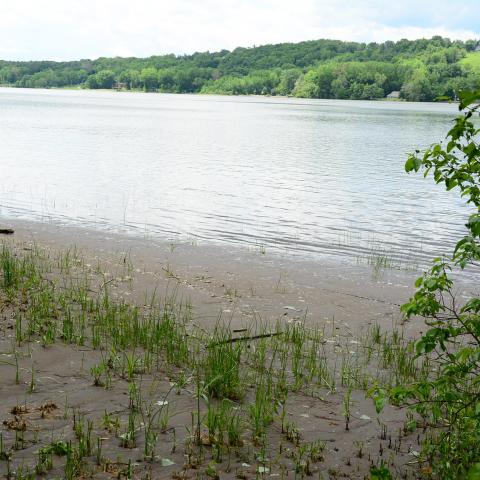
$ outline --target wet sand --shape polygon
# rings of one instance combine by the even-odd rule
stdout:
[[[149,302],[154,294],[159,297],[175,293],[177,301],[188,301],[192,306],[193,322],[210,330],[220,318],[230,322],[232,329],[240,330],[256,322],[270,323],[303,320],[307,323],[325,325],[326,337],[357,338],[361,331],[375,323],[387,330],[401,321],[399,307],[413,291],[413,282],[418,273],[392,270],[376,272],[368,265],[351,265],[325,261],[321,263],[262,251],[187,243],[174,244],[153,239],[106,234],[74,227],[19,221],[5,221],[1,224],[15,229],[14,235],[2,236],[2,240],[21,248],[35,243],[52,252],[76,247],[92,266],[99,264],[110,273],[116,285],[112,295],[141,305]],[[128,381],[117,378],[110,389],[94,387],[89,369],[100,361],[102,353],[91,348],[56,344],[45,348],[39,342],[30,344],[20,359],[21,383],[15,384],[13,367],[0,363],[0,419],[4,424],[4,440],[13,444],[15,432],[8,422],[26,422],[25,443],[14,458],[32,466],[38,448],[35,438],[71,438],[71,412],[76,410],[99,424],[106,409],[125,420],[128,410]],[[343,393],[341,389],[323,398],[313,398],[297,392],[290,395],[286,415],[298,428],[303,440],[327,442],[322,464],[314,466],[314,474],[323,478],[367,478],[370,465],[377,464],[386,450],[396,448],[392,435],[403,427],[405,411],[392,407],[386,407],[382,421],[390,436],[381,433],[372,401],[361,391],[352,392],[352,417],[349,432],[344,429]],[[134,478],[196,478],[194,473],[183,465],[182,474],[177,473],[185,460],[183,450],[177,446],[187,434],[195,404],[192,385],[188,385],[170,399],[172,413],[169,430],[161,436],[157,450],[158,458],[170,458],[175,464],[167,467],[142,461],[142,448],[120,449],[114,434],[104,430],[104,455],[111,459],[110,471],[96,472],[93,478],[116,478],[131,459],[136,465]],[[258,467],[239,455],[228,468],[224,462],[218,465],[219,478],[258,478]],[[11,361],[14,332],[14,313],[3,306],[0,348],[6,361]],[[172,371],[144,376],[144,387],[160,398],[170,389]],[[401,468],[412,459],[412,451],[418,448],[415,434],[398,447],[392,468]],[[27,393],[32,364],[36,373],[36,386],[34,393]],[[408,335],[413,335],[422,329],[420,324],[413,323],[405,326]],[[274,427],[271,439],[282,445],[284,435]],[[16,416],[10,411],[14,405],[25,405],[26,412]],[[55,467],[47,478],[61,475],[61,467]],[[56,404],[52,410],[43,412],[49,403]],[[295,478],[294,472],[287,472],[284,478]],[[133,265],[126,276],[124,266]],[[272,477],[281,475],[272,471]]]
[[[126,255],[134,265],[133,280],[123,294],[138,301],[156,291],[161,295],[175,288],[178,296],[191,301],[197,320],[206,326],[213,326],[220,316],[232,320],[232,327],[237,328],[255,319],[270,322],[280,319],[305,318],[309,322],[337,322],[355,330],[375,322],[386,328],[401,321],[399,306],[407,301],[414,291],[413,284],[421,272],[409,270],[383,269],[378,271],[364,262],[351,263],[332,258],[321,261],[257,249],[199,244],[192,242],[174,243],[153,238],[111,234],[69,226],[60,226],[46,223],[4,220],[3,224],[16,230],[13,236],[1,236],[5,241],[34,242],[51,250],[77,247],[92,263],[99,262],[116,266]]]

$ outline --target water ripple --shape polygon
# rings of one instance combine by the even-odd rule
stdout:
[[[284,99],[125,94],[102,92],[30,91],[18,89],[0,89],[0,176],[0,214],[78,224],[139,234],[146,232],[163,237],[195,237],[205,241],[249,245],[311,255],[317,259],[329,254],[352,260],[378,253],[406,262],[422,262],[449,251],[463,230],[468,211],[455,192],[445,192],[430,179],[405,174],[403,167],[408,152],[443,138],[457,110],[453,105]]]

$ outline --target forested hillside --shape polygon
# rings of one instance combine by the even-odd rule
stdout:
[[[93,89],[118,89],[184,93],[194,93],[289,95],[314,98],[361,99],[383,98],[392,91],[399,91],[401,98],[412,101],[432,101],[440,97],[455,97],[455,91],[480,88],[480,41],[453,41],[440,37],[430,39],[366,44],[333,40],[321,40],[243,48],[227,51],[197,53],[183,56],[167,55],[144,58],[104,58],[65,62],[43,61],[20,62],[0,60],[0,84],[18,87],[51,88],[78,86]]]

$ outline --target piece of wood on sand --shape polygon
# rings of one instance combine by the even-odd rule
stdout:
[[[10,235],[14,233],[14,230],[9,228],[0,228],[0,234]]]
[[[249,341],[263,338],[267,338],[277,336],[282,334],[285,332],[275,332],[271,333],[267,333],[258,335],[239,337],[230,338],[226,340],[213,343],[208,345],[207,348],[215,347],[215,346],[244,341]]]

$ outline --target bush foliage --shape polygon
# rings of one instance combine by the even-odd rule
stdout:
[[[422,154],[418,150],[408,158],[405,167],[407,172],[423,171],[425,176],[432,174],[436,183],[444,185],[447,190],[457,189],[473,210],[467,222],[465,235],[458,241],[450,258],[435,258],[430,270],[416,281],[416,294],[401,308],[407,318],[422,316],[429,328],[416,343],[417,356],[429,358],[434,366],[429,376],[407,386],[398,386],[387,392],[375,391],[375,400],[378,410],[382,409],[388,395],[393,403],[407,405],[420,416],[425,430],[422,459],[433,478],[448,479],[469,478],[480,479],[480,299],[474,290],[470,298],[458,298],[452,276],[455,270],[462,270],[467,278],[477,278],[480,261],[480,161],[479,128],[476,119],[480,110],[480,91],[460,93],[460,113],[444,142],[433,145]],[[477,286],[472,280],[472,290]]]

